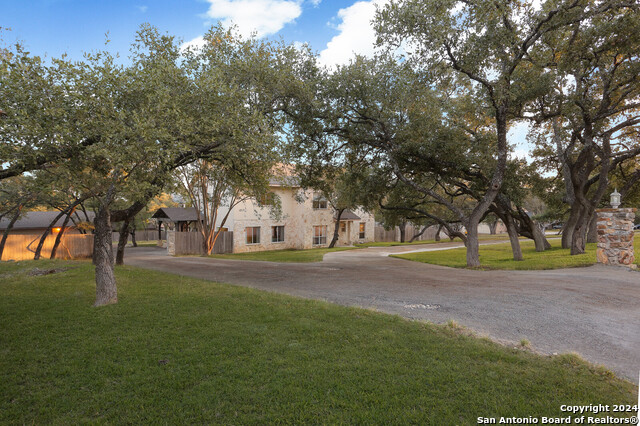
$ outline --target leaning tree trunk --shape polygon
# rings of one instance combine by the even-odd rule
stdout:
[[[22,208],[22,205],[16,209],[16,213],[15,214],[10,221],[7,226],[0,241],[0,259],[1,259],[8,236],[15,223],[18,219],[20,215]]]
[[[521,225],[520,235],[529,238],[533,240],[535,244],[535,248],[538,253],[551,248],[551,246],[543,232],[536,222],[523,210],[519,206],[518,208],[519,217]]]
[[[523,257],[519,240],[519,236],[512,216],[507,211],[504,215],[503,220],[506,226],[512,250],[513,259],[517,261],[522,261]]]
[[[64,234],[66,231],[68,223],[71,217],[76,208],[72,208],[72,209],[67,215],[61,227],[60,231],[56,237],[53,248],[52,248],[50,256],[50,259],[55,259],[56,254],[62,238]]]
[[[530,227],[535,246],[536,252],[541,252],[550,249],[552,245],[548,241],[544,233],[541,229],[536,223],[532,221]]]
[[[113,254],[112,233],[108,203],[106,205],[102,205],[96,215],[94,222],[95,227],[94,242],[94,256],[96,287],[96,299],[94,306],[100,306],[117,303],[117,290],[113,264]]]
[[[450,233],[447,229],[446,233],[451,242],[452,241],[455,239],[456,235],[454,233]],[[460,228],[458,224],[455,225],[455,229],[456,231],[460,230]]]
[[[436,232],[435,237],[435,241],[439,241],[441,240],[440,236],[440,232],[442,231],[443,226],[441,225],[439,225]]]
[[[80,201],[76,201],[70,206],[60,212],[49,225],[41,237],[35,252],[34,255],[34,260],[39,260],[40,256],[41,256],[41,252],[45,243],[46,239],[51,232],[52,228],[54,227],[56,222],[62,218],[70,209],[75,208]]]
[[[115,263],[117,265],[124,265],[124,254],[126,245],[128,241],[129,233],[130,222],[126,219],[123,223],[121,228],[119,232],[119,236],[116,254],[116,258]]]
[[[411,243],[412,242],[418,238],[422,235],[423,235],[425,231],[426,231],[429,226],[430,225],[425,225],[420,232],[416,234],[411,238],[409,242]]]
[[[339,237],[339,233],[340,219],[345,209],[339,209],[337,212],[336,222],[335,222],[333,238],[329,246],[329,248],[333,248],[337,242]]]

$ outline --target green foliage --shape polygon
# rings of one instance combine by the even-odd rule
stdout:
[[[181,41],[148,25],[142,25],[132,46],[128,64],[122,66],[111,53],[100,51],[86,55],[83,60],[76,62],[54,58],[49,63],[31,55],[19,45],[1,53],[0,62],[0,180],[29,171],[44,169],[66,178],[65,191],[92,197],[98,212],[110,212],[112,221],[131,220],[156,195],[169,185],[173,170],[204,159],[219,170],[232,171],[234,190],[250,188],[252,193],[265,192],[272,165],[281,158],[281,133],[286,122],[284,109],[296,90],[297,74],[305,72],[305,57],[294,47],[276,43],[240,38],[236,31],[214,26],[205,36],[203,49],[181,49]],[[110,259],[110,248],[102,237],[105,254],[102,258]],[[108,226],[108,220],[102,220],[103,226]]]
[[[462,329],[404,320],[396,316],[129,267],[116,268],[120,287],[120,303],[97,309],[89,307],[93,296],[90,263],[41,261],[0,264],[0,323],[13,325],[0,328],[0,423],[221,423],[225,424],[274,423],[369,423],[474,424],[477,416],[562,416],[560,405],[633,404],[637,399],[636,386],[592,366],[574,356],[544,357],[470,336]],[[28,274],[36,267],[68,270],[41,276]]]

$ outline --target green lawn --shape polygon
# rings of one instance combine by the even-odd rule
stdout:
[[[157,247],[157,240],[144,240],[140,241],[137,241],[137,246],[140,247]]]
[[[521,245],[524,261],[513,261],[510,243],[480,246],[480,260],[482,269],[527,270],[535,270],[564,268],[588,266],[596,263],[596,244],[587,244],[586,254],[571,256],[569,249],[561,249],[561,239],[549,239],[552,249],[541,252],[536,252],[532,240],[521,241]],[[466,248],[448,250],[405,254],[392,256],[404,259],[426,263],[459,268],[466,268]],[[640,238],[636,238],[634,244],[635,252],[640,254]],[[640,255],[637,260],[640,262]]]
[[[449,242],[449,238],[438,241],[432,240],[428,240],[409,242],[371,242],[359,244],[354,245],[356,248],[379,247],[391,247],[395,246],[416,245],[431,244],[443,242]],[[457,239],[453,241],[460,241]]]
[[[454,238],[453,241],[447,237],[443,236],[440,241],[430,240],[426,240],[410,242],[372,242],[360,244],[356,244],[356,247],[360,248],[373,247],[386,247],[410,245],[430,244],[451,242],[462,242],[460,238]],[[483,234],[479,235],[479,241],[495,241],[508,240],[509,238],[507,233],[503,233],[501,234],[496,234],[492,235],[488,234]],[[557,236],[553,235],[548,235],[547,238],[553,238]],[[519,238],[523,240],[527,240],[523,237]]]
[[[91,265],[87,262],[31,261],[0,264],[0,424],[152,423],[245,424],[287,423],[400,424],[475,424],[477,416],[563,416],[560,405],[634,404],[637,399],[636,387],[571,355],[541,357],[520,349],[503,347],[484,339],[472,338],[454,326],[441,326],[404,320],[400,317],[128,267],[117,268],[120,303],[102,308],[92,308],[94,293]],[[36,268],[71,268],[54,274],[29,275]]]
[[[331,252],[349,250],[355,247],[336,247],[331,249],[327,248],[319,248],[303,250],[290,249],[282,250],[275,250],[243,253],[225,254],[211,255],[210,257],[222,259],[243,260],[265,261],[278,262],[297,262],[301,263],[310,262],[322,262],[324,254]]]

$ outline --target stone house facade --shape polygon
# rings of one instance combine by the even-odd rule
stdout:
[[[276,217],[269,207],[263,207],[252,198],[240,203],[232,209],[223,227],[233,232],[233,253],[287,249],[307,249],[319,247],[328,247],[333,237],[336,213],[327,201],[312,191],[303,192],[300,187],[283,185],[274,180],[270,184],[270,191],[279,198],[281,206],[280,216]],[[373,242],[375,222],[373,215],[358,209],[353,211],[344,211],[341,219],[337,246],[348,246],[358,243]],[[226,213],[225,209],[221,208],[217,217],[223,218]]]

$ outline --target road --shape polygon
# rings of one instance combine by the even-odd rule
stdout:
[[[172,273],[326,301],[348,306],[364,307],[413,319],[442,323],[452,320],[494,340],[506,344],[516,344],[522,339],[527,339],[535,350],[546,354],[575,352],[591,362],[604,365],[618,374],[637,383],[640,366],[640,273],[620,268],[600,266],[546,271],[481,271],[449,268],[390,258],[389,254],[417,251],[415,245],[334,252],[326,255],[323,262],[298,264],[214,259],[201,257],[168,257],[164,249],[150,248],[127,249],[126,264]],[[460,243],[441,243],[421,250],[457,248]]]

